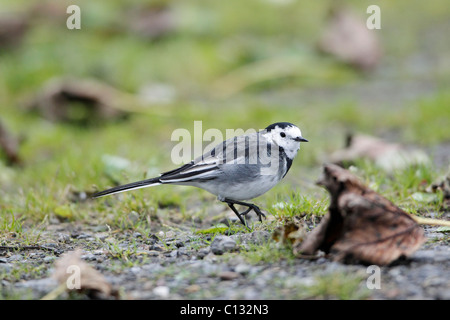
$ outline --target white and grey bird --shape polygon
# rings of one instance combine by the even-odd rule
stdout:
[[[260,222],[264,216],[258,206],[242,201],[255,198],[265,193],[275,186],[288,172],[294,159],[300,148],[300,143],[309,141],[302,137],[301,130],[293,124],[286,122],[279,122],[270,125],[265,129],[258,132],[243,135],[226,140],[201,156],[178,168],[161,174],[160,176],[111,188],[94,194],[93,198],[100,197],[131,190],[164,184],[185,185],[199,187],[217,196],[218,200],[227,203],[243,224],[247,226],[243,217],[252,210],[258,215]],[[241,213],[235,208],[235,204],[247,207],[245,211]]]

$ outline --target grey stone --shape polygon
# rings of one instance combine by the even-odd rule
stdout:
[[[24,259],[22,255],[18,254],[13,254],[15,255],[11,255],[9,258],[9,261],[20,261]]]
[[[44,279],[29,280],[24,282],[20,282],[15,285],[18,287],[29,288],[35,290],[39,292],[44,292],[46,293],[51,291],[57,287],[58,283],[56,279],[50,278],[42,278]]]
[[[228,252],[236,251],[238,248],[236,241],[230,237],[229,236],[219,235],[220,236],[216,236],[211,245],[211,250],[214,254],[218,255],[222,255],[223,253]]]
[[[42,260],[46,263],[51,263],[56,260],[56,257],[52,256],[47,256]]]
[[[251,266],[247,264],[241,263],[235,266],[235,272],[239,273],[245,275],[243,274],[248,274],[250,272]]]
[[[205,247],[207,248],[202,248],[198,250],[197,255],[200,259],[204,258],[206,256],[211,252],[211,248],[209,247]]]

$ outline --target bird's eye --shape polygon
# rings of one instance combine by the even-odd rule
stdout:
[[[286,138],[286,135],[283,131],[282,133],[281,131],[280,136],[284,138],[285,136]]]

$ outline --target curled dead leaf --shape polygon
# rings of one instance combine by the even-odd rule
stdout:
[[[120,91],[102,82],[90,79],[82,79],[56,78],[49,81],[35,96],[27,105],[29,110],[37,111],[41,115],[48,120],[56,122],[60,121],[85,124],[96,123],[100,121],[118,119],[124,118],[128,113],[124,106],[128,103],[133,103],[130,95]]]
[[[382,55],[381,45],[378,38],[373,30],[369,30],[366,25],[365,20],[358,16],[348,8],[344,7],[339,4],[333,3],[330,9],[326,26],[318,45],[319,50],[323,52],[334,56],[345,63],[347,63],[358,69],[365,70],[373,69],[379,62]]]
[[[272,237],[275,241],[291,245],[295,247],[296,246],[303,241],[306,235],[306,226],[298,218],[293,220],[286,220],[284,224],[280,227],[276,229],[272,235]]]
[[[26,32],[29,28],[28,18],[30,18],[25,14],[19,14],[10,13],[6,14],[0,14],[0,49],[10,48],[16,46],[20,44]]]
[[[19,156],[19,146],[20,142],[19,139],[11,135],[11,134],[7,129],[4,124],[0,121],[0,150],[2,150],[6,157],[7,163],[9,165],[18,165],[22,162]]]
[[[81,259],[82,251],[77,249],[76,251],[70,252],[64,255],[55,262],[55,268],[53,276],[61,285],[66,285],[66,289],[73,289],[68,286],[71,285],[74,289],[85,293],[94,298],[117,298],[117,293],[103,275]],[[75,278],[79,275],[79,279]]]
[[[429,162],[428,156],[422,151],[414,149],[408,149],[401,145],[400,144],[390,143],[376,137],[360,134],[355,135],[347,135],[346,144],[345,148],[335,151],[330,157],[330,161],[338,165],[349,164],[360,159],[366,159],[372,162],[378,167],[388,172],[398,169],[402,169],[413,164],[425,164]]]
[[[173,9],[167,4],[159,3],[161,4],[156,3],[156,4],[132,6],[125,16],[125,28],[129,29],[131,32],[144,38],[154,40],[162,38],[174,32],[177,27],[177,18]]]
[[[442,180],[434,183],[430,186],[428,187],[426,191],[430,193],[442,192],[443,198],[443,205],[444,209],[446,209],[450,208],[450,171]]]
[[[355,260],[365,263],[381,265],[386,265],[403,256],[407,257],[417,250],[426,240],[423,230],[411,216],[396,206],[390,201],[363,185],[359,179],[347,170],[333,164],[324,165],[323,175],[317,183],[323,186],[330,192],[331,200],[328,212],[317,227],[309,233],[304,242],[299,245],[298,252],[305,254],[312,254],[318,250],[328,253],[337,261],[350,261]]]

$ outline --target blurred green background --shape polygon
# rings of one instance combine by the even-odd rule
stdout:
[[[19,154],[22,166],[9,166],[4,155],[0,150],[0,206],[3,229],[14,229],[13,220],[38,222],[55,217],[72,220],[106,222],[112,225],[122,225],[131,211],[143,217],[149,212],[171,210],[190,216],[209,210],[213,197],[202,191],[170,186],[135,192],[110,205],[112,200],[82,203],[77,197],[79,192],[89,192],[119,183],[126,183],[172,169],[170,151],[176,143],[170,140],[172,131],[177,128],[192,130],[195,119],[203,121],[203,130],[216,127],[224,132],[228,128],[259,129],[279,120],[297,124],[310,143],[303,145],[286,182],[256,201],[267,206],[294,193],[317,199],[312,208],[326,199],[326,193],[313,185],[322,164],[330,153],[343,147],[347,132],[361,132],[425,150],[435,160],[427,183],[447,169],[450,146],[450,7],[447,0],[309,1],[282,0],[174,1],[60,1],[0,0],[0,120],[11,135],[20,140]],[[318,51],[318,44],[328,26],[330,8],[337,5],[349,9],[362,23],[354,28],[365,28],[366,10],[372,3],[381,7],[381,30],[364,31],[375,37],[382,54],[375,67],[363,70],[334,56]],[[31,112],[29,108],[49,83],[65,77],[79,81],[94,80],[118,90],[109,98],[113,107],[126,112],[126,119],[90,118],[89,110],[81,108],[79,101],[70,106],[72,121],[49,120],[38,111]],[[81,9],[81,30],[68,30],[66,7],[76,3]],[[398,190],[390,196],[399,196]]]

